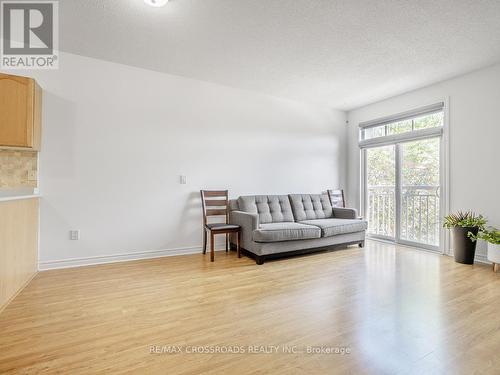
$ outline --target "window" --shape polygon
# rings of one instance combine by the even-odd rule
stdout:
[[[375,143],[379,141],[385,141],[384,137],[391,137],[391,139],[413,137],[417,137],[419,133],[428,133],[432,129],[439,131],[442,129],[444,121],[444,114],[443,109],[444,103],[438,103],[434,105],[407,112],[397,115],[360,124],[360,143]],[[371,140],[371,142],[365,142]]]
[[[361,163],[363,174],[362,182],[363,200],[363,215],[368,221],[368,232],[369,236],[433,250],[438,250],[443,241],[440,220],[443,208],[442,157],[443,128],[445,120],[444,113],[444,103],[438,103],[433,105],[359,124],[360,138],[359,144],[362,152]]]

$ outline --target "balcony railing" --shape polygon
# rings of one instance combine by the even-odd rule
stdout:
[[[401,197],[400,239],[404,240],[436,246],[439,244],[440,213],[439,204],[439,186],[422,185],[418,186],[402,185]],[[394,186],[370,186],[368,189],[368,207],[369,233],[376,235],[395,238],[396,228],[396,199]]]

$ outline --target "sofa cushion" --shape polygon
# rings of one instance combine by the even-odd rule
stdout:
[[[277,242],[295,240],[319,238],[321,237],[321,231],[319,227],[315,226],[292,222],[282,222],[280,223],[273,223],[261,224],[258,229],[253,231],[253,241],[258,242]]]
[[[352,233],[364,231],[367,229],[367,222],[363,220],[341,219],[329,218],[331,219],[326,219],[304,220],[299,223],[310,225],[314,225],[321,228],[321,237],[329,237],[342,234]]]
[[[242,196],[238,198],[238,206],[240,211],[251,213],[257,213],[259,216],[259,220],[260,224],[282,222],[293,222],[294,218],[289,199],[287,195],[259,195],[257,196]]]
[[[295,219],[297,221],[332,218],[333,216],[333,209],[329,198],[327,194],[291,194],[289,196]]]

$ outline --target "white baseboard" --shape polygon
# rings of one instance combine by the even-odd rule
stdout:
[[[419,248],[415,246],[400,244],[396,244],[395,242],[387,240],[375,238],[371,238],[367,237],[367,240],[369,240],[386,243],[388,244],[402,246],[407,247],[421,251],[424,251],[436,254],[441,254],[445,256],[452,257],[454,256],[453,251],[452,249],[448,249],[448,251],[442,252],[431,250],[420,248]],[[479,263],[488,264],[493,264],[487,258],[487,256],[482,254],[477,254],[477,251],[475,257],[474,261]]]
[[[40,261],[38,264],[38,269],[42,271],[54,269],[71,268],[92,265],[139,260],[171,256],[193,254],[202,252],[201,247],[197,246],[195,247],[178,248],[172,249],[154,250],[119,254],[99,256],[88,257],[67,259],[50,261]]]
[[[487,264],[493,264],[487,259],[487,255],[483,254],[479,254],[476,252],[474,259],[475,262]],[[454,257],[453,250],[451,249],[449,249],[447,254],[444,254],[451,257]]]
[[[40,261],[38,264],[38,270],[43,271],[55,269],[72,268],[93,265],[112,263],[155,258],[182,255],[194,254],[202,252],[202,248],[198,246],[193,247],[177,248],[172,249],[154,250],[119,254],[68,259],[49,261]],[[480,263],[491,264],[491,262],[483,255],[476,255],[475,260]],[[377,239],[369,239],[372,240],[389,243],[386,241],[381,241]],[[454,255],[449,253],[443,255],[452,256]]]

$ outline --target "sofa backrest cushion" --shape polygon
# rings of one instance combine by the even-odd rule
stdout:
[[[267,223],[286,222],[293,222],[294,218],[288,195],[258,195],[256,196],[242,196],[238,198],[238,206],[241,211],[252,213],[257,213],[259,216],[259,223],[263,224]]]
[[[333,210],[330,199],[327,194],[291,194],[289,196],[294,216],[296,221],[331,218],[333,217]]]

